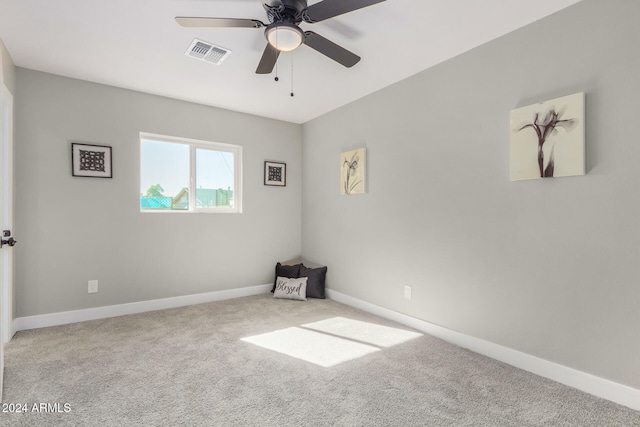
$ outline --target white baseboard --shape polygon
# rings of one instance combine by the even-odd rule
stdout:
[[[268,284],[249,287],[168,298],[145,301],[71,311],[31,316],[16,318],[13,323],[13,330],[18,331],[60,325],[98,319],[165,309],[236,298],[266,293],[270,291],[273,285]]]
[[[333,290],[326,289],[327,297],[333,300],[410,327],[459,346],[508,364],[596,396],[628,407],[635,410],[640,410],[640,390],[608,380],[552,362],[487,341],[467,335],[388,309],[360,300]]]

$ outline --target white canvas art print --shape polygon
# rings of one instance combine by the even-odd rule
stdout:
[[[523,180],[541,178],[574,176],[585,174],[585,96],[583,92],[512,110],[510,116],[510,180]]]
[[[361,194],[365,193],[365,181],[366,177],[365,173],[366,159],[366,148],[361,148],[341,153],[340,159],[341,175],[340,184],[341,188],[340,190],[342,195],[348,195]]]

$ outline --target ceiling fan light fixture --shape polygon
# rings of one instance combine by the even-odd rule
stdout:
[[[266,37],[269,43],[277,50],[286,52],[294,50],[302,44],[304,40],[304,33],[298,26],[287,23],[277,23],[268,27],[266,31]]]

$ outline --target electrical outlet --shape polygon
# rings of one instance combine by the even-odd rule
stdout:
[[[98,291],[98,280],[89,280],[88,283],[88,293],[97,293]]]
[[[411,300],[412,296],[412,289],[410,285],[405,285],[404,288],[404,295],[405,299]]]

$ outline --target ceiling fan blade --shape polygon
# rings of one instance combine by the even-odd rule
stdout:
[[[256,70],[256,74],[270,74],[272,71],[276,63],[280,53],[280,51],[274,48],[271,44],[267,43],[261,59],[259,64]]]
[[[310,23],[322,21],[327,19],[376,4],[386,0],[325,0],[307,7],[306,12],[305,21]]]
[[[304,43],[308,46],[348,68],[352,67],[359,62],[361,58],[349,51],[312,31],[305,31],[305,39]]]
[[[220,18],[198,17],[176,17],[175,19],[180,26],[189,27],[223,28],[260,28],[265,26],[265,24],[258,20],[250,19]]]

